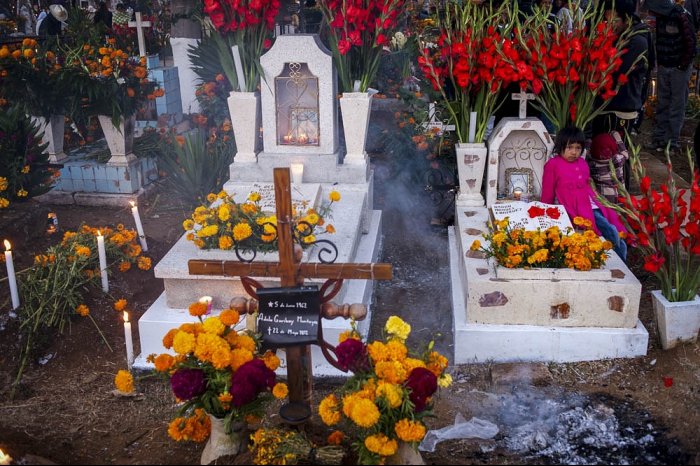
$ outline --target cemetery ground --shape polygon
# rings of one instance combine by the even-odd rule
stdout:
[[[597,463],[696,464],[700,462],[700,344],[687,344],[668,351],[660,350],[648,291],[659,287],[653,276],[644,273],[632,255],[631,267],[643,285],[639,316],[651,336],[647,357],[563,364],[469,364],[450,368],[454,385],[439,392],[434,418],[428,420],[429,428],[438,429],[454,424],[457,413],[467,420],[476,417],[495,423],[501,429],[493,440],[449,440],[439,443],[433,453],[422,452],[428,464],[506,464]],[[198,464],[203,445],[173,442],[167,435],[167,424],[175,415],[174,400],[167,382],[149,373],[137,374],[137,397],[116,397],[112,394],[114,374],[126,366],[122,320],[112,308],[113,300],[127,298],[135,322],[163,291],[163,282],[150,271],[133,270],[111,276],[109,296],[94,290],[85,300],[111,351],[89,319],[75,318],[62,334],[44,342],[42,349],[27,370],[13,400],[9,395],[18,364],[17,324],[5,311],[0,316],[0,448],[21,464]],[[437,349],[449,356],[452,346],[446,230],[430,226],[434,208],[413,178],[398,170],[385,153],[372,156],[375,173],[375,208],[383,210],[384,245],[381,261],[394,264],[394,281],[377,283],[371,339],[377,338],[386,317],[397,313],[413,326],[412,337],[424,342],[435,339]],[[62,206],[30,202],[14,205],[0,216],[0,235],[12,241],[17,271],[22,269],[66,231],[77,229],[83,221],[93,226],[122,224],[134,227],[129,205],[119,208]],[[165,184],[158,184],[139,204],[153,264],[158,262],[183,233],[181,221],[189,215]],[[322,445],[328,432],[316,415],[306,428],[309,437]],[[338,385],[328,380],[314,385],[314,403]],[[45,234],[47,213],[57,213],[60,234]],[[250,464],[249,452],[234,458],[221,458],[218,463]],[[10,309],[6,282],[0,282],[0,308]],[[264,422],[278,424],[278,404],[271,406]],[[650,167],[660,167],[657,154],[643,154]],[[134,326],[135,353],[139,353],[138,327]],[[5,268],[1,266],[0,278],[5,278]]]

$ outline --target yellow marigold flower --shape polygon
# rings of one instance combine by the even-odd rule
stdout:
[[[217,195],[213,193],[209,193],[206,197],[206,198],[209,203],[213,203],[217,198]]]
[[[245,214],[249,215],[253,214],[257,212],[257,207],[254,203],[247,202],[241,205],[241,209]]]
[[[21,172],[24,174],[28,174],[30,170],[30,166],[29,165],[25,165],[22,169]]]
[[[3,197],[0,197],[0,208],[6,208],[8,207],[10,203],[9,200]]]
[[[279,367],[281,362],[274,352],[268,350],[261,358],[265,364],[267,368],[273,371],[277,370]]]
[[[252,235],[252,229],[248,223],[241,222],[234,226],[233,231],[234,240],[238,242],[242,241],[248,238]]]
[[[407,419],[400,419],[395,425],[394,429],[399,439],[400,439],[406,442],[421,442],[426,433],[426,427],[420,422]]]
[[[407,358],[403,361],[403,365],[405,369],[408,374],[415,368],[419,367],[426,368],[426,363],[423,361],[419,359],[413,358]]]
[[[395,361],[402,362],[406,359],[408,352],[407,348],[401,340],[394,339],[389,341],[386,345],[387,350],[389,359]]]
[[[335,429],[327,438],[327,443],[330,445],[341,445],[345,438],[345,436],[342,431],[336,430]]]
[[[195,317],[197,317],[202,316],[206,314],[208,309],[208,305],[205,303],[199,302],[195,302],[191,304],[190,304],[188,308],[189,314]]]
[[[121,261],[118,267],[119,271],[123,273],[128,271],[131,267],[131,263],[127,261]]]
[[[85,246],[79,245],[75,245],[74,248],[77,256],[86,257],[86,258],[90,257],[91,252],[90,248]]]
[[[83,317],[87,317],[88,316],[90,311],[89,310],[88,306],[81,304],[75,309],[76,313]]]
[[[381,361],[376,363],[375,367],[375,371],[378,377],[386,381],[386,382],[398,384],[404,382],[409,374],[401,363],[397,361]]]
[[[353,404],[349,416],[352,421],[357,425],[364,428],[369,428],[375,425],[379,421],[380,413],[378,408],[375,403],[367,399],[362,398],[356,400]]]
[[[231,363],[232,357],[230,349],[226,347],[220,346],[222,347],[217,347],[211,353],[210,359],[212,364],[215,368],[220,370],[228,367]]]
[[[142,270],[147,271],[151,269],[152,263],[150,258],[145,256],[140,256],[137,261],[138,268]]]
[[[0,177],[0,191],[3,191],[7,189],[9,183],[8,182],[7,178],[3,177]]]
[[[379,397],[384,398],[389,406],[389,407],[393,408],[397,408],[402,405],[403,397],[403,391],[398,385],[385,382],[386,381],[379,381],[376,388],[376,396]]]
[[[224,409],[228,409],[233,398],[231,394],[227,391],[222,393],[218,396],[218,399]]]
[[[210,317],[205,319],[202,326],[204,332],[216,335],[222,335],[226,327],[221,321],[218,317]]]
[[[331,394],[324,398],[319,405],[319,414],[322,420],[326,425],[331,426],[335,425],[340,422],[341,418],[340,408],[339,401],[335,395]]]
[[[154,363],[156,371],[161,372],[166,372],[171,369],[175,362],[175,358],[169,354],[165,353],[162,353],[155,358]]]
[[[194,233],[190,232],[186,234],[186,239],[189,241],[193,241],[195,240],[195,236]]]
[[[214,236],[218,233],[219,229],[218,225],[209,225],[204,227],[198,231],[198,235],[200,238],[204,238],[212,236]]]
[[[194,221],[191,219],[187,219],[182,223],[184,231],[185,230],[192,230],[194,227]]]
[[[325,231],[330,234],[334,234],[336,231],[335,227],[331,224],[329,224],[328,226],[327,224]]]
[[[274,397],[278,399],[283,399],[287,397],[288,393],[288,388],[286,384],[282,383],[277,383],[273,388],[272,392]]]
[[[224,236],[219,237],[218,244],[219,242],[219,249],[226,250],[230,249],[233,247],[234,243],[233,239],[229,236],[228,235],[224,235]]]
[[[235,310],[230,309],[226,309],[220,313],[219,318],[225,326],[230,327],[238,323],[240,319],[239,313]]]
[[[318,214],[314,213],[310,213],[305,217],[305,221],[306,221],[312,225],[316,225],[319,222],[320,218]]]
[[[239,334],[236,340],[236,345],[238,348],[242,348],[254,353],[256,349],[256,344],[254,339],[248,335],[244,334]]]
[[[398,443],[396,440],[388,438],[385,434],[376,434],[367,437],[364,442],[365,447],[371,452],[383,456],[390,456],[396,453],[398,449]]]
[[[173,345],[174,338],[175,336],[179,331],[178,329],[170,329],[163,338],[162,342],[163,346],[167,349],[171,349]]]
[[[256,202],[260,201],[261,197],[260,193],[258,192],[251,192],[248,196],[248,200],[252,202]]]
[[[122,298],[116,301],[113,306],[115,311],[120,312],[124,311],[126,308],[128,304],[127,300]]]
[[[231,216],[231,212],[229,206],[225,204],[223,204],[218,207],[217,213],[219,220],[223,222],[227,222],[230,218]]]
[[[384,361],[388,360],[389,356],[388,352],[384,343],[380,341],[375,341],[367,345],[367,350],[370,357],[375,363],[380,361]]]
[[[448,366],[448,359],[436,351],[432,351],[429,355],[427,368],[437,377],[440,377],[442,373]]]
[[[445,388],[449,387],[452,383],[453,382],[452,378],[450,374],[444,374],[438,378],[438,384],[440,387]]]
[[[21,198],[22,197],[26,197],[28,196],[28,192],[26,190],[22,189],[21,189],[17,192],[17,196]]]
[[[231,362],[230,367],[235,371],[247,362],[251,361],[255,358],[253,354],[250,350],[243,348],[237,348],[231,351]]]
[[[481,248],[481,244],[479,240],[474,240],[470,248],[471,251],[477,251]]]
[[[303,237],[303,242],[307,244],[308,244],[312,243],[316,241],[316,239],[315,235],[311,234]]]
[[[114,381],[116,389],[124,393],[132,393],[134,390],[134,382],[132,374],[128,371],[124,370],[119,370],[115,377]]]
[[[194,335],[186,332],[180,331],[175,336],[173,340],[173,349],[177,354],[185,355],[195,350],[195,344],[196,340]]]
[[[385,330],[390,336],[398,338],[404,341],[409,335],[411,331],[411,326],[398,317],[396,316],[391,316],[387,321],[385,325]]]
[[[329,197],[330,201],[335,202],[336,202],[340,201],[341,197],[340,193],[337,191],[334,190],[329,193]]]

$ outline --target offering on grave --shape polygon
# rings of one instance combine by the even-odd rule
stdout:
[[[562,205],[553,205],[535,201],[531,202],[517,201],[513,202],[507,202],[497,203],[491,206],[491,211],[493,218],[497,221],[501,221],[507,218],[510,222],[510,227],[513,229],[521,228],[526,230],[533,231],[540,229],[544,230],[554,226],[558,227],[562,232],[573,231],[573,226],[570,221],[565,209]]]
[[[590,221],[579,217],[574,218],[575,227],[585,230],[581,232],[572,232],[572,228],[562,231],[556,224],[545,229],[538,228],[534,230],[519,226],[515,227],[511,225],[510,219],[507,215],[504,219],[487,223],[489,232],[483,235],[488,244],[482,245],[480,240],[475,240],[471,246],[470,250],[483,252],[487,258],[494,257],[499,265],[509,268],[571,268],[584,271],[603,267],[609,255],[607,251],[612,248],[612,244],[594,232]],[[552,209],[551,214],[556,215]]]

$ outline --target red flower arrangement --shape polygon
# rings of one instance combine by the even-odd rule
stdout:
[[[337,69],[341,90],[345,92],[366,92],[376,76],[384,46],[388,45],[396,28],[405,0],[321,0],[320,5],[326,20],[330,27],[328,37]],[[359,81],[359,88],[355,89],[355,81]]]
[[[204,12],[208,14],[215,28],[228,43],[228,47],[236,45],[240,52],[244,77],[237,77],[229,49],[220,47],[221,63],[224,68],[226,76],[235,90],[239,88],[238,82],[245,79],[245,87],[242,91],[255,92],[260,82],[260,66],[259,61],[263,51],[271,46],[272,33],[274,30],[275,20],[280,8],[280,0],[204,0]]]
[[[623,32],[620,37],[615,33],[613,23],[604,21],[603,12],[587,7],[571,33],[556,25],[553,32],[547,31],[546,10],[535,9],[534,17],[523,24],[517,35],[519,46],[534,74],[530,82],[530,88],[537,96],[535,104],[555,126],[556,130],[571,125],[582,128],[605,109],[607,104],[627,78],[626,74],[620,75],[616,83],[612,78],[623,63],[621,57],[626,51],[624,47],[631,31]]]
[[[628,241],[634,244],[643,253],[645,270],[656,275],[661,283],[661,293],[669,302],[692,301],[697,294],[700,283],[700,174],[694,167],[692,157],[688,154],[691,170],[694,174],[689,197],[686,189],[678,189],[675,182],[672,165],[667,153],[668,178],[659,190],[652,189],[650,180],[639,158],[639,147],[630,143],[632,172],[641,189],[641,196],[631,196],[622,183],[618,183],[621,205],[605,203],[621,213],[621,218],[629,233]]]
[[[463,5],[450,4],[442,17],[437,19],[438,32],[434,39],[437,46],[425,45],[418,60],[420,68],[435,90],[440,93],[456,128],[456,133],[460,142],[481,142],[484,138],[488,120],[503,101],[499,91],[513,82],[520,82],[523,89],[533,77],[533,71],[510,39],[513,23],[501,25],[501,18],[516,16],[507,1],[495,10],[490,5],[478,5],[472,2],[463,2]],[[469,141],[467,132],[470,124],[470,112],[476,112],[477,123],[474,141]]]

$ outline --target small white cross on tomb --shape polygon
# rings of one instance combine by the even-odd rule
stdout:
[[[519,100],[519,118],[523,119],[527,118],[527,100],[535,100],[535,94],[523,92],[517,93],[512,93],[512,100]]]
[[[428,122],[422,124],[423,128],[430,131],[433,127],[438,129],[438,134],[441,134],[446,131],[455,131],[455,125],[445,125],[442,121],[437,119],[437,115],[435,103],[430,103],[428,111]]]
[[[136,12],[135,15],[136,21],[129,21],[128,26],[132,28],[136,28],[137,34],[138,44],[139,50],[139,54],[142,58],[146,56],[145,40],[143,28],[148,27],[152,25],[150,21],[142,21],[142,12]]]

